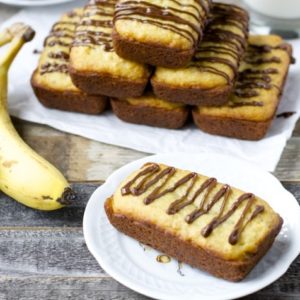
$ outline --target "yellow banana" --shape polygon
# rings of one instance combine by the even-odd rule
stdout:
[[[23,24],[16,24],[11,27],[0,34],[0,45],[10,42],[12,42],[6,54],[0,60],[0,190],[24,205],[41,210],[55,210],[60,208],[69,203],[75,197],[67,181],[61,173],[52,165],[30,148],[21,138],[16,131],[11,121],[7,108],[7,94],[8,72],[10,66],[15,57],[24,44],[32,39],[34,35],[34,31],[29,27]]]

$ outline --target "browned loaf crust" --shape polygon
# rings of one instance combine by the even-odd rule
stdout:
[[[232,86],[203,90],[202,88],[196,87],[189,88],[183,87],[178,87],[167,85],[163,83],[152,81],[152,85],[156,95],[162,99],[173,102],[182,103],[195,106],[201,105],[214,106],[220,106],[226,104],[230,95],[232,91]]]
[[[118,55],[127,59],[133,60],[142,63],[146,63],[155,66],[162,66],[166,67],[173,68],[184,66],[188,64],[192,58],[194,53],[194,49],[187,50],[183,50],[163,47],[158,44],[148,44],[140,42],[133,41],[122,38],[114,29],[113,34],[113,41],[115,50]]]
[[[107,104],[107,98],[103,96],[91,96],[79,90],[72,82],[68,70],[70,46],[72,41],[76,26],[82,14],[82,9],[76,9],[71,12],[63,15],[59,22],[55,23],[49,35],[44,42],[44,49],[42,52],[37,69],[34,72],[31,79],[31,84],[35,94],[39,101],[46,107],[75,112],[91,114],[98,114],[104,111]]]
[[[135,102],[139,101],[141,102],[134,105],[125,100],[111,99],[111,106],[113,110],[117,117],[126,122],[137,124],[141,124],[150,126],[166,128],[171,129],[176,129],[180,128],[184,126],[188,118],[189,112],[188,108],[184,106],[178,106],[172,107],[172,103],[168,108],[157,106],[155,102],[160,101],[155,99],[151,100],[154,105],[149,105],[148,101],[145,101],[147,96],[141,96],[143,97],[137,98]]]
[[[96,96],[88,95],[84,93],[80,92],[68,91],[63,91],[51,90],[42,86],[36,85],[32,79],[31,82],[35,94],[39,101],[45,106],[49,108],[62,110],[67,111],[83,113],[90,114],[99,114],[103,112],[106,108],[108,103],[107,98],[103,96]]]
[[[192,266],[208,272],[217,277],[232,281],[240,281],[248,274],[271,247],[283,224],[283,220],[266,202],[250,193],[245,193],[239,190],[217,182],[215,178],[209,178],[199,174],[177,169],[169,176],[173,168],[161,164],[149,163],[132,174],[120,184],[114,195],[105,201],[105,210],[111,224],[120,231],[137,240],[179,260]],[[236,208],[239,212],[230,216],[219,228],[213,227],[215,231],[208,231],[208,224],[215,224],[227,214],[242,197],[246,199],[253,196],[250,206],[246,205],[242,207]],[[215,199],[223,199],[219,197],[225,197],[223,203],[229,203],[220,215]],[[202,191],[198,196],[204,195],[200,203],[196,198],[191,203],[192,194],[197,192],[199,186]],[[167,170],[168,178],[163,184],[160,174]],[[237,233],[235,223],[242,228],[238,236],[232,233]],[[190,180],[196,176],[195,185],[189,185]],[[239,225],[239,216],[251,221],[244,221]],[[161,169],[158,173],[153,168],[157,166]],[[195,218],[187,224],[188,217]],[[153,199],[153,193],[161,196]],[[146,171],[151,168],[154,174]],[[177,185],[178,191],[171,188]],[[156,175],[160,178],[155,182]],[[208,235],[203,235],[204,229]],[[188,181],[182,180],[189,177]],[[152,185],[148,184],[152,181]]]
[[[200,129],[208,133],[216,135],[220,135],[239,139],[250,140],[259,140],[263,138],[268,130],[272,121],[272,119],[262,122],[258,122],[254,121],[228,118],[217,117],[204,115],[199,114],[195,108],[192,112],[194,122]]]
[[[213,3],[211,11],[211,19],[206,27],[204,36],[191,62],[183,68],[178,68],[174,70],[161,67],[157,68],[151,80],[154,92],[157,96],[168,101],[184,103],[190,105],[220,106],[228,102],[229,96],[233,89],[236,76],[240,61],[244,54],[247,42],[248,30],[248,15],[246,11],[234,5],[218,3]]]
[[[278,36],[250,36],[250,46],[270,47],[269,52],[266,53],[258,48],[257,53],[249,52],[252,57],[256,56],[260,59],[269,58],[273,55],[279,58],[281,62],[263,62],[260,64],[254,64],[243,62],[240,68],[240,74],[243,75],[243,71],[251,69],[265,71],[275,69],[279,71],[275,74],[260,74],[270,78],[268,82],[262,84],[267,84],[265,89],[263,86],[255,86],[255,79],[251,82],[252,86],[247,89],[247,85],[249,82],[249,78],[241,76],[237,83],[235,91],[230,98],[230,102],[219,108],[195,107],[192,112],[193,118],[195,123],[199,128],[207,133],[235,138],[249,140],[260,140],[266,135],[273,121],[280,100],[287,76],[292,54],[292,49],[290,45],[285,43]],[[246,97],[242,96],[245,92],[250,94]]]
[[[147,78],[145,78],[145,81],[135,81],[125,80],[124,78],[116,77],[112,77],[111,75],[92,72],[80,72],[69,66],[69,71],[73,82],[78,88],[91,94],[97,95],[101,94],[110,97],[122,98],[123,97],[138,97],[142,95],[146,86]]]
[[[113,46],[112,37],[113,16],[117,0],[97,1],[92,0],[85,6],[83,16],[76,29],[74,41],[71,48],[69,70],[73,83],[80,89],[88,94],[99,95],[105,95],[109,97],[136,97],[141,96],[147,84],[150,74],[150,70],[148,66],[124,59],[117,55]]]
[[[114,213],[111,205],[113,200],[111,197],[105,203],[105,210],[111,224],[121,232],[163,253],[166,253],[181,262],[185,262],[191,266],[205,271],[217,277],[236,282],[241,281],[253,268],[258,262],[268,251],[272,245],[275,238],[281,230],[282,222],[278,224],[278,226],[271,231],[265,242],[258,252],[245,262],[237,262],[225,260],[217,257],[208,251],[196,246],[191,242],[187,242],[165,231],[151,223],[143,222],[139,222],[127,216]]]
[[[191,0],[185,5],[180,6],[179,2],[171,1],[163,6],[152,0],[144,1],[134,1],[120,0],[116,7],[114,22],[113,41],[115,49],[118,55],[127,59],[156,66],[161,66],[173,68],[184,66],[189,63],[196,49],[198,43],[202,38],[203,31],[208,15],[211,3],[211,0],[197,1]],[[124,26],[127,30],[131,25],[130,33],[130,37],[121,32],[125,22],[127,22]],[[139,34],[145,32],[142,38]],[[176,44],[175,40],[180,41]]]

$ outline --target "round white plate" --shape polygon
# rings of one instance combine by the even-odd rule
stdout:
[[[199,153],[201,154],[167,154],[151,156],[135,161],[124,166],[113,173],[102,186],[98,188],[90,198],[85,211],[83,223],[84,236],[89,249],[103,269],[122,284],[142,294],[158,299],[182,299],[183,293],[186,299],[200,299],[221,300],[238,298],[255,292],[270,284],[284,274],[290,265],[300,252],[300,208],[295,198],[281,184],[273,175],[239,159],[217,154]],[[171,263],[163,264],[157,262],[156,257],[161,253],[146,247],[146,250],[136,241],[117,231],[109,222],[105,214],[103,205],[106,199],[112,195],[122,180],[132,172],[147,162],[160,162],[180,168],[198,172],[210,176],[215,177],[221,182],[252,192],[268,201],[271,205],[284,218],[284,225],[272,248],[243,282],[233,283],[218,279],[200,270],[192,268],[184,264],[178,272],[178,262],[172,258]]]
[[[0,0],[0,4],[1,3],[14,6],[44,6],[58,4],[74,1],[75,0]]]

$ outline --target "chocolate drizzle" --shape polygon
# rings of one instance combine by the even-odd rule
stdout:
[[[256,54],[258,53],[260,54],[273,52],[271,51],[276,50],[283,50],[287,52],[289,52],[289,46],[286,44],[284,43],[276,46],[264,45],[249,45],[248,49],[248,53],[252,55],[252,54]],[[293,64],[295,63],[295,59],[291,54],[290,56],[290,63]]]
[[[167,175],[168,175],[165,181],[160,185],[156,188],[154,190],[150,195],[145,198],[144,202],[146,205],[150,204],[155,200],[169,193],[173,192],[179,187],[187,182],[197,175],[196,173],[191,173],[182,178],[178,181],[171,187],[162,191],[160,191],[162,187],[164,187],[168,181],[168,179],[172,177],[176,171],[176,169],[172,167],[171,167],[162,171],[160,174],[163,174],[167,169]],[[156,177],[159,178],[159,175]]]
[[[77,28],[75,38],[72,47],[84,47],[103,46],[105,52],[112,52],[114,51],[111,34],[112,36],[113,17],[116,0],[107,0],[97,1],[93,0],[86,6],[84,12],[83,17]]]
[[[274,57],[266,58],[262,57],[256,58],[252,58],[246,57],[244,60],[246,63],[254,65],[259,65],[267,63],[280,63],[281,61],[282,60],[278,57],[272,56]]]
[[[121,194],[124,196],[128,195],[139,196],[147,192],[152,186],[153,190],[145,197],[143,201],[145,205],[149,205],[160,198],[170,193],[174,192],[180,187],[182,187],[182,196],[171,203],[165,213],[172,215],[176,214],[185,208],[190,205],[195,205],[196,200],[201,197],[200,204],[184,218],[186,223],[191,224],[203,215],[208,214],[219,201],[221,201],[218,213],[206,226],[201,229],[202,236],[206,238],[219,226],[228,220],[245,201],[246,203],[242,210],[241,208],[241,213],[228,238],[228,242],[234,246],[238,241],[242,232],[251,221],[264,211],[264,207],[260,205],[253,207],[255,200],[255,196],[250,193],[242,194],[229,208],[227,203],[232,191],[230,185],[224,185],[216,191],[217,187],[217,180],[214,178],[208,178],[197,188],[199,177],[197,173],[191,172],[179,179],[172,185],[169,184],[171,178],[175,175],[177,170],[173,167],[167,167],[162,169],[157,163],[147,163],[142,169],[134,178],[127,182],[127,184],[121,188]]]
[[[237,96],[232,98],[228,105],[229,107],[236,108],[246,106],[253,106],[260,107],[264,106],[264,102],[259,100],[246,101],[245,99],[259,97],[261,94],[260,90],[270,90],[273,88],[277,88],[279,93],[281,88],[273,83],[273,75],[279,74],[279,69],[273,67],[268,67],[269,64],[279,64],[282,62],[279,56],[272,56],[273,51],[276,50],[289,51],[285,44],[281,44],[276,46],[249,44],[244,61],[245,69],[239,72],[237,81],[235,87],[234,95]]]
[[[77,14],[73,17],[76,18],[73,22],[69,21],[70,22],[61,21],[63,22],[58,22],[54,24],[50,33],[44,42],[44,46],[52,47],[56,45],[58,45],[64,47],[70,47],[71,40],[74,38],[74,33],[76,24],[76,20],[77,20],[79,16]],[[67,26],[64,25],[69,25]]]
[[[235,95],[240,98],[249,98],[256,97],[260,95],[259,89],[271,90],[274,85],[271,83],[272,79],[270,76],[272,74],[277,74],[279,70],[272,68],[267,69],[261,69],[263,70],[255,69],[247,69],[239,73],[238,79],[235,86]],[[263,106],[263,102],[253,101],[251,102],[237,102],[229,105],[232,107],[247,106]]]
[[[191,65],[198,68],[202,71],[218,75],[224,78],[228,85],[233,85],[233,82],[236,77],[240,60],[244,53],[246,47],[248,34],[248,14],[242,9],[235,6],[218,3],[214,3],[212,9],[210,18],[208,24],[205,29],[204,37],[198,48]],[[220,64],[227,66],[230,70],[223,70],[217,65]],[[240,33],[236,33],[238,29]]]
[[[68,19],[65,18],[61,21],[54,24],[50,33],[45,40],[44,45],[45,47],[50,49],[56,46],[59,46],[60,50],[48,51],[47,57],[49,58],[49,61],[41,65],[39,69],[41,75],[56,72],[61,73],[68,74],[68,65],[70,48],[71,42],[74,36],[75,28],[80,16],[77,11],[73,11],[67,14]]]
[[[233,108],[248,106],[264,107],[264,103],[260,101],[248,101],[246,102],[233,102],[229,103],[229,106]],[[239,97],[248,98],[259,96],[259,93],[255,91],[246,91],[243,93],[239,94]]]
[[[186,4],[182,3],[178,0],[170,0],[173,5],[167,6],[154,4],[149,1],[135,0],[130,0],[126,1],[119,1],[117,4],[114,19],[114,23],[120,20],[130,20],[142,23],[150,24],[160,28],[166,29],[191,41],[195,47],[202,34],[210,7],[210,1],[204,0],[195,0],[193,4]],[[194,21],[189,21],[190,17]]]
[[[57,51],[59,52],[50,52],[48,55],[49,58],[64,60],[68,61],[69,59],[69,53],[61,51]]]
[[[43,75],[47,73],[51,73],[56,72],[68,74],[68,66],[67,64],[49,63],[44,63],[46,64],[41,65],[40,70],[40,74]]]

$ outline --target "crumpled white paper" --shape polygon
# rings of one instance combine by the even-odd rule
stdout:
[[[40,56],[33,53],[34,49],[42,49],[43,41],[53,24],[63,12],[84,3],[80,1],[75,1],[70,4],[44,8],[32,8],[23,10],[4,23],[2,27],[12,23],[22,21],[31,25],[37,32],[35,40],[25,46],[16,59],[10,73],[10,84],[9,107],[11,115],[26,120],[51,126],[60,130],[103,142],[151,153],[181,152],[198,153],[205,151],[210,151],[232,155],[254,163],[267,170],[273,171],[277,164],[288,139],[290,138],[296,122],[300,114],[300,40],[292,41],[294,48],[294,56],[298,59],[298,63],[292,66],[287,82],[283,97],[277,113],[295,111],[294,115],[287,119],[281,118],[275,119],[266,137],[260,141],[244,141],[211,135],[201,132],[192,124],[180,130],[170,130],[130,124],[122,122],[110,112],[97,116],[92,116],[81,114],[64,112],[45,108],[38,102],[33,93],[30,84],[30,78]]]

